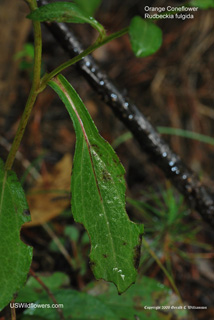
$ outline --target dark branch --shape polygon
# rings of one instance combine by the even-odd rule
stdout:
[[[201,215],[204,220],[214,226],[214,203],[213,196],[204,187],[192,171],[187,168],[178,155],[173,152],[165,141],[160,136],[150,123],[139,110],[135,104],[116,87],[108,77],[99,67],[95,61],[91,56],[88,56],[77,64],[77,68],[88,81],[91,86],[100,94],[102,98],[111,108],[115,114],[126,126],[130,130],[144,152],[148,154],[155,165],[162,169],[166,176],[185,197],[191,208],[196,209]],[[65,24],[60,23],[46,24],[50,31],[65,50],[72,57],[83,51],[82,46],[73,33],[69,30]],[[39,4],[45,4],[45,1],[39,0]]]

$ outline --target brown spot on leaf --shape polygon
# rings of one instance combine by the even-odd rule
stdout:
[[[117,159],[113,158],[113,162],[117,165],[118,163]]]
[[[112,179],[110,174],[109,174],[107,170],[103,169],[102,172],[102,177],[103,181],[105,181],[106,182],[111,180]]]
[[[103,257],[106,258],[109,256],[107,254],[103,254]]]
[[[126,246],[127,244],[128,243],[124,241],[123,244],[123,246]]]
[[[30,212],[29,209],[25,209],[24,211],[23,209],[23,214],[29,216],[30,216]]]

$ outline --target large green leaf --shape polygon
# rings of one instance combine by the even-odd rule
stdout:
[[[63,304],[62,312],[66,320],[72,319],[73,320],[120,320],[120,318],[109,308],[107,304],[94,297],[84,293],[73,290],[54,290],[53,293],[56,300],[58,304]],[[32,308],[27,309],[21,319],[22,320],[36,320],[40,319],[49,320],[60,320],[59,314],[57,313],[56,309],[49,308],[41,309],[32,307]],[[41,295],[39,300],[35,301],[35,304],[45,304],[50,303],[50,305],[53,303],[47,295]]]
[[[32,248],[23,243],[20,239],[20,229],[23,224],[30,221],[28,206],[25,197],[24,192],[14,172],[4,170],[4,164],[2,160],[0,160],[0,310],[8,304],[13,297],[13,294],[17,292],[25,283],[32,259]]]
[[[79,5],[79,6],[82,10],[83,11],[88,14],[88,15],[93,16],[96,10],[99,6],[102,1],[103,0],[74,0],[77,5]]]
[[[92,17],[82,10],[81,7],[74,3],[70,2],[53,2],[55,3],[50,3],[39,8],[31,12],[27,17],[28,18],[35,21],[41,21],[39,22],[48,21],[66,22],[71,23],[88,23],[100,33],[101,37],[105,37],[105,31],[103,26],[99,23]]]
[[[91,319],[96,320],[130,320],[134,319],[143,320],[185,320],[188,318],[187,311],[183,308],[179,299],[169,288],[161,284],[154,279],[143,277],[139,283],[133,286],[122,295],[118,295],[115,287],[111,284],[104,283],[102,281],[95,284],[91,282],[90,286],[94,286],[87,292],[91,294],[77,292],[74,290],[54,290],[53,293],[58,303],[65,305],[62,309],[65,319],[80,320],[87,320]],[[37,320],[41,317],[47,320],[58,320],[59,316],[56,310],[51,308],[44,309],[34,308],[36,309],[30,308],[24,312],[24,316],[20,320]],[[52,303],[47,294],[40,296],[36,303],[41,304]]]
[[[102,282],[95,285],[93,289],[89,291],[91,294],[95,294],[99,300],[106,304],[114,313],[120,319],[157,320],[187,320],[187,311],[182,308],[177,310],[176,307],[182,306],[178,296],[172,293],[171,289],[165,286],[156,280],[146,277],[142,277],[138,283],[134,285],[121,296],[118,295],[114,287],[110,284],[105,288],[102,284]],[[171,306],[175,306],[174,310]]]
[[[96,278],[114,282],[117,287],[119,292],[123,292],[135,281],[137,273],[135,265],[139,255],[141,236],[143,232],[143,225],[137,225],[129,220],[128,216],[125,210],[125,192],[124,169],[113,149],[99,134],[88,112],[83,103],[75,91],[63,76],[59,75],[58,77],[48,83],[57,93],[65,105],[73,121],[77,139],[72,174],[71,188],[72,196],[72,210],[75,221],[83,224],[88,232],[91,243],[91,249],[90,258],[93,271]]]
[[[138,16],[137,16],[132,19],[132,20],[129,27],[129,32],[131,43],[132,49],[136,56],[139,57],[145,57],[150,55],[156,52],[160,47],[162,43],[162,32],[160,28],[152,22],[145,20]]]

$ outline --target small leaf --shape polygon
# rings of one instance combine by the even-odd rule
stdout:
[[[79,238],[79,230],[73,226],[66,226],[64,232],[64,234],[70,238],[70,240],[75,241],[73,242],[77,242]]]
[[[137,225],[130,221],[125,210],[125,192],[124,169],[113,149],[99,134],[88,112],[83,103],[75,91],[63,76],[59,76],[48,83],[57,93],[65,105],[73,122],[77,137],[72,174],[71,188],[72,194],[72,211],[75,221],[83,224],[88,232],[91,243],[91,251],[90,256],[91,264],[95,277],[98,279],[102,278],[108,281],[114,282],[117,287],[119,292],[125,291],[136,279],[137,272],[134,265],[138,258],[140,246],[140,240],[143,230],[143,225]]]
[[[75,2],[82,10],[83,11],[87,14],[91,16],[94,16],[94,14],[96,10],[99,6],[102,1],[103,0],[75,0]]]
[[[28,206],[25,197],[24,192],[14,172],[4,170],[4,164],[2,160],[0,160],[0,310],[8,304],[13,297],[13,296],[25,283],[32,259],[32,248],[23,243],[20,239],[20,229],[24,223],[30,221]]]
[[[145,57],[151,55],[157,51],[160,47],[162,44],[162,32],[160,28],[152,22],[145,20],[138,16],[137,16],[133,18],[129,27],[129,34],[130,36],[132,49],[136,56],[139,57]]]
[[[68,2],[53,2],[55,3],[50,3],[39,8],[30,13],[27,17],[28,18],[35,21],[41,21],[39,22],[47,21],[51,22],[52,21],[62,22],[75,23],[88,23],[100,33],[100,36],[102,39],[105,35],[105,31],[103,26],[99,23],[92,17],[83,11],[82,11],[80,7],[74,3]]]
[[[201,9],[205,9],[214,8],[214,0],[193,0],[187,5],[190,6],[197,7]]]

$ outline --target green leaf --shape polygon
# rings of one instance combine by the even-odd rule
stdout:
[[[31,277],[30,277],[27,282],[25,286],[25,287],[20,290],[16,299],[16,302],[26,302],[31,303],[29,302],[34,302],[39,299],[41,295],[45,293],[45,291],[35,278]],[[37,274],[44,284],[52,291],[58,289],[63,286],[69,284],[69,277],[65,274],[61,272],[56,272],[52,274],[47,276]]]
[[[105,33],[105,31],[103,26],[99,23],[92,17],[83,11],[82,11],[80,7],[74,3],[68,2],[55,2],[40,7],[29,14],[27,17],[28,18],[35,21],[41,21],[39,22],[47,21],[51,22],[52,21],[62,22],[75,23],[88,23],[100,33],[100,37],[104,39]]]
[[[115,283],[119,292],[123,292],[135,281],[137,273],[134,265],[139,255],[140,246],[143,229],[143,225],[137,225],[130,221],[125,210],[125,192],[124,169],[113,149],[99,134],[88,112],[83,103],[75,91],[63,76],[59,75],[58,77],[48,83],[57,93],[65,105],[73,121],[77,139],[72,172],[71,190],[72,192],[72,211],[75,221],[83,224],[88,232],[91,243],[91,251],[90,256],[91,264],[95,277],[98,279],[102,278],[108,281]]]
[[[100,5],[102,1],[103,0],[75,0],[75,2],[82,10],[83,11],[87,14],[91,16],[94,16],[94,14],[96,10]]]
[[[14,172],[4,170],[4,163],[0,158],[0,310],[6,306],[13,297],[13,296],[25,283],[32,259],[32,248],[23,243],[20,239],[20,230],[23,224],[30,221],[29,211],[24,192]]]
[[[102,282],[96,284],[94,288],[89,292],[92,294],[96,294],[101,288],[101,294],[98,295],[97,298],[104,303],[109,306],[109,307],[119,319],[134,319],[136,318],[140,320],[149,319],[149,320],[174,319],[187,319],[187,312],[184,310],[177,310],[165,309],[161,310],[161,306],[180,306],[181,304],[179,299],[170,289],[159,282],[157,280],[146,277],[142,277],[142,279],[128,290],[123,295],[119,296],[114,288],[110,283],[104,290]],[[157,306],[157,309],[147,309],[151,306]]]
[[[197,7],[201,9],[205,9],[214,8],[214,0],[195,0],[191,1],[188,5],[189,6]]]
[[[73,290],[60,290],[56,291],[53,291],[54,296],[59,304],[63,304],[65,306],[61,309],[66,320],[72,319],[73,320],[87,320],[91,319],[96,320],[120,320],[108,306],[97,298],[84,293]],[[43,309],[35,308],[29,308],[24,312],[24,316],[20,320],[35,319],[35,320],[39,319],[52,320],[60,320],[59,316],[56,309],[48,308]],[[45,296],[40,296],[39,300],[34,303],[38,304],[42,304],[53,303],[47,295]]]
[[[64,234],[70,238],[70,240],[75,241],[73,242],[77,242],[79,238],[79,230],[73,226],[66,226],[64,233]]]
[[[133,319],[148,320],[183,320],[188,319],[187,310],[180,309],[176,310],[176,307],[182,306],[178,297],[167,287],[153,279],[144,276],[139,283],[133,286],[126,292],[122,295],[118,295],[116,289],[112,284],[108,284],[101,281],[95,284],[91,282],[90,286],[94,286],[87,292],[91,294],[77,292],[74,290],[62,290],[52,291],[58,303],[65,305],[62,309],[65,319],[80,320],[86,320],[90,319],[97,320],[117,320],[125,319],[129,320]],[[43,317],[47,320],[58,320],[59,316],[55,309],[42,309],[36,308],[26,310],[21,320],[32,319],[38,319],[38,317]],[[52,303],[49,297],[42,295],[36,303],[41,304]],[[157,307],[157,309],[149,309],[149,307]],[[175,308],[171,310],[170,306],[175,306]],[[164,305],[164,309],[160,308]],[[28,318],[25,317],[29,314]]]
[[[14,55],[15,60],[19,59],[25,57],[23,58],[28,58],[33,59],[34,57],[34,46],[30,43],[26,43],[23,48],[24,49],[18,52]]]
[[[160,47],[162,44],[162,32],[160,28],[152,22],[145,20],[138,16],[137,16],[133,18],[129,27],[129,32],[131,43],[132,49],[136,56],[139,57],[145,57],[151,55],[157,51]]]

